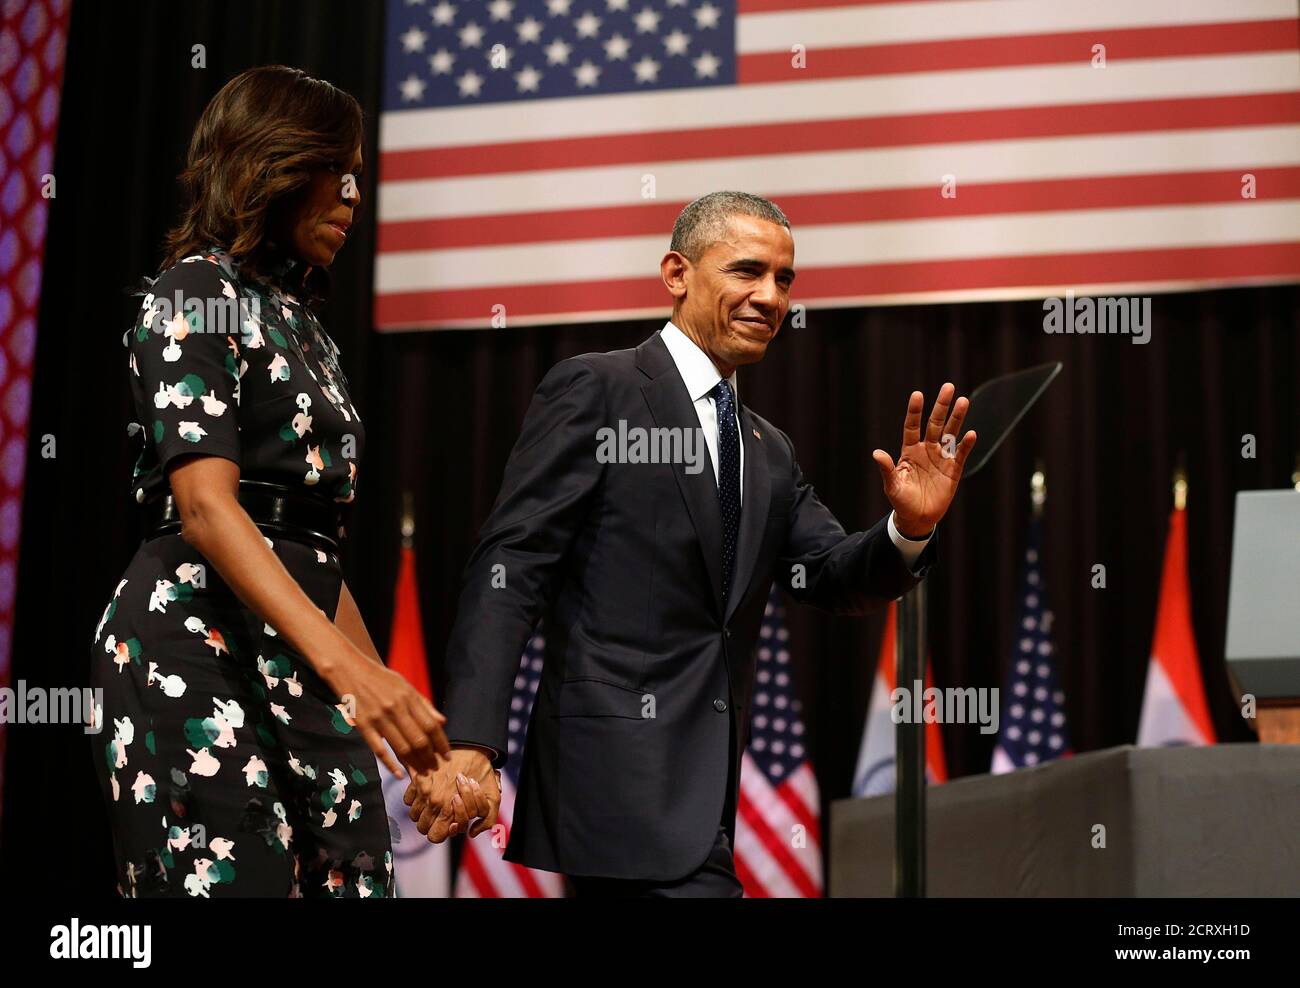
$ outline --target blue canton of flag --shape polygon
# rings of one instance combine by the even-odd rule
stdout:
[[[1030,522],[1018,619],[1016,645],[1001,703],[999,739],[993,755],[992,773],[996,774],[1034,765],[1071,754],[1069,734],[1065,711],[1065,696],[1059,684],[1051,635],[1052,613],[1048,607],[1040,566],[1041,521],[1036,515]]]
[[[383,110],[457,106],[509,101],[735,84],[735,0],[479,0],[389,0]]]
[[[513,785],[517,786],[519,772],[522,762],[521,754],[524,744],[529,717],[539,686],[544,659],[545,643],[540,622],[525,648],[515,680],[511,700],[508,724],[508,759],[504,770]]]
[[[791,776],[806,758],[804,726],[799,716],[800,702],[795,698],[791,672],[788,632],[784,624],[784,607],[774,587],[764,613],[758,646],[751,726],[748,754],[773,786],[778,785]]]

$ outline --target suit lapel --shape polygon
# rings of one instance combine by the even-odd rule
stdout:
[[[748,588],[764,533],[770,504],[771,482],[764,440],[748,410],[742,404],[739,418],[740,438],[744,446],[744,477],[740,526],[732,589],[725,617],[728,621]]]
[[[637,366],[651,379],[642,386],[643,394],[657,427],[700,430],[699,419],[683,381],[660,335],[656,334],[637,348]],[[722,612],[721,523],[716,481],[706,448],[703,469],[697,474],[687,474],[685,462],[673,464],[673,472],[694,527],[714,594],[715,610]]]

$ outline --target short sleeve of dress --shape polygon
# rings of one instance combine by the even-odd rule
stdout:
[[[171,460],[186,454],[216,455],[240,463],[240,437],[237,416],[239,400],[241,300],[234,283],[215,262],[200,257],[175,264],[158,278],[145,298],[128,338],[137,414],[155,448],[164,475]]]

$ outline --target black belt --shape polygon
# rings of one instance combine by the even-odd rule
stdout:
[[[340,512],[337,503],[285,486],[268,482],[240,479],[237,500],[258,527],[271,533],[298,540],[321,542],[337,553]],[[154,497],[144,503],[147,540],[166,535],[179,533],[182,526],[179,509],[172,494],[161,497]]]

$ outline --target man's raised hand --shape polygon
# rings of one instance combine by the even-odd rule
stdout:
[[[904,422],[902,446],[897,463],[882,449],[873,450],[873,459],[880,470],[884,492],[894,510],[896,527],[905,537],[922,538],[929,534],[946,512],[955,494],[967,459],[975,444],[976,434],[969,430],[957,441],[970,402],[963,396],[953,401],[955,386],[946,382],[942,387],[922,436],[921,423],[924,398],[920,391],[911,393]]]

